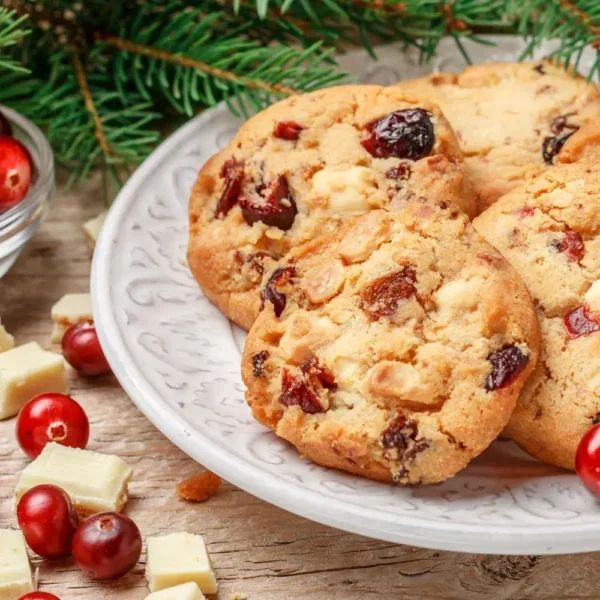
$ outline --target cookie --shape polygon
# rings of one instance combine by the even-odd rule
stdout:
[[[292,97],[272,106],[248,121],[224,150],[212,158],[201,170],[190,200],[190,239],[188,257],[190,268],[208,296],[229,317],[247,329],[252,325],[259,308],[258,292],[264,272],[290,249],[323,233],[336,231],[345,218],[379,208],[400,205],[412,195],[456,203],[472,215],[474,210],[474,200],[467,181],[461,152],[453,132],[438,107],[406,97],[401,91],[374,86],[348,86]]]
[[[583,127],[572,135],[566,142],[556,158],[557,163],[566,164],[576,162],[580,160],[593,160],[600,161],[600,119]]]
[[[541,329],[542,341],[538,366],[524,388],[505,432],[531,455],[548,463],[573,470],[576,450],[581,438],[592,425],[600,420],[600,283],[600,167],[597,162],[582,161],[570,164],[557,165],[522,188],[506,195],[474,222],[477,230],[509,260],[522,277],[530,292],[537,309]]]
[[[519,391],[536,363],[539,337],[535,311],[523,283],[506,260],[477,234],[465,215],[445,203],[435,204],[414,200],[398,211],[377,210],[356,218],[333,235],[321,237],[291,251],[269,275],[263,293],[264,307],[250,332],[243,355],[242,368],[248,403],[255,417],[313,461],[381,481],[411,484],[439,482],[455,474],[494,440],[509,420]]]
[[[555,161],[555,157],[567,139],[582,126],[600,118],[600,92],[597,87],[584,79],[546,61],[516,64],[508,63],[483,64],[469,67],[460,74],[438,73],[421,79],[399,82],[398,87],[408,93],[414,93],[438,103],[455,130],[461,144],[477,196],[478,209],[481,213],[499,198],[527,180],[539,175]]]

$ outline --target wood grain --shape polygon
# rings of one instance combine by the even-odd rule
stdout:
[[[136,468],[127,513],[136,520],[144,536],[185,530],[205,535],[221,587],[217,598],[227,600],[234,591],[253,600],[366,600],[371,598],[429,600],[551,599],[562,600],[597,599],[600,586],[600,556],[593,554],[567,557],[532,557],[482,556],[431,551],[371,540],[310,522],[269,505],[228,484],[206,504],[190,504],[178,499],[174,492],[176,483],[202,469],[164,438],[133,405],[113,377],[88,381],[71,373],[72,395],[82,403],[91,419],[91,449],[120,455]],[[6,277],[0,281],[0,316],[20,344],[35,339],[50,349],[50,308],[64,293],[88,291],[90,263],[81,228],[82,223],[102,210],[99,182],[96,178],[83,189],[68,194],[60,193],[46,223]],[[39,561],[41,589],[57,594],[64,600],[142,600],[147,594],[143,560],[135,571],[119,582],[101,585],[85,580],[69,560],[50,563]],[[14,420],[0,422],[0,527],[16,527],[12,495],[16,481],[26,461],[14,438]]]

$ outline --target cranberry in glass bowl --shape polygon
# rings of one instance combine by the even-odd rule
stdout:
[[[28,119],[8,107],[0,106],[0,112],[3,118],[0,134],[0,178],[9,189],[5,188],[0,202],[0,278],[3,277],[16,260],[26,243],[34,234],[46,216],[54,197],[55,189],[54,160],[52,149],[41,130]]]

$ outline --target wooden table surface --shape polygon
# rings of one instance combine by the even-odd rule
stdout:
[[[391,544],[353,535],[302,519],[257,499],[227,483],[219,494],[204,504],[191,504],[178,499],[173,490],[179,481],[202,470],[150,424],[112,377],[86,380],[71,373],[70,381],[72,394],[84,407],[91,421],[90,449],[117,454],[133,465],[135,472],[126,512],[137,522],[144,536],[184,530],[204,534],[220,585],[219,600],[228,600],[235,591],[249,600],[364,600],[372,598],[429,600],[530,599],[597,599],[600,595],[600,554],[548,557],[486,556],[433,551]],[[84,187],[68,194],[60,193],[47,221],[5,278],[0,281],[0,316],[19,344],[35,340],[50,349],[50,308],[64,293],[88,291],[90,262],[80,225],[103,208],[98,177]],[[146,597],[144,554],[138,567],[124,579],[110,584],[97,584],[82,577],[70,559],[55,562],[35,561],[40,570],[40,589],[54,593],[64,600],[140,600]],[[14,440],[14,419],[0,422],[0,527],[16,527],[12,494],[19,474],[28,462]]]

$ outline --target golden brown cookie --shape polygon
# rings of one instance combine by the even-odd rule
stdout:
[[[415,196],[456,203],[472,215],[474,211],[474,200],[467,181],[461,152],[453,132],[437,106],[408,97],[400,90],[369,86],[348,86],[329,89],[285,100],[256,115],[245,124],[225,150],[212,158],[201,170],[190,200],[190,239],[188,257],[190,268],[208,296],[227,316],[246,328],[251,326],[258,312],[258,290],[265,270],[290,249],[323,233],[336,231],[345,218],[379,208],[400,205],[408,198]]]
[[[243,355],[242,372],[248,389],[246,397],[255,417],[313,461],[378,480],[409,484],[439,482],[453,475],[489,445],[503,429],[513,411],[518,394],[538,358],[539,331],[534,309],[523,282],[506,260],[477,234],[465,215],[447,204],[414,200],[398,211],[377,210],[355,219],[330,236],[324,236],[295,249],[269,273],[263,293],[264,308],[251,329]]]
[[[573,469],[576,450],[581,438],[592,425],[600,420],[600,166],[597,161],[582,161],[571,164],[557,165],[522,188],[505,196],[475,221],[477,230],[506,257],[520,274],[528,287],[537,309],[541,329],[542,341],[538,366],[524,388],[506,431],[509,436],[534,457],[558,466]]]
[[[552,63],[539,61],[518,64],[508,63],[483,64],[469,67],[460,74],[438,73],[421,79],[399,82],[398,87],[408,93],[414,93],[440,105],[455,131],[464,152],[472,182],[478,197],[478,209],[481,213],[504,194],[541,173],[552,164],[565,141],[582,126],[600,119],[600,92],[596,86]]]

